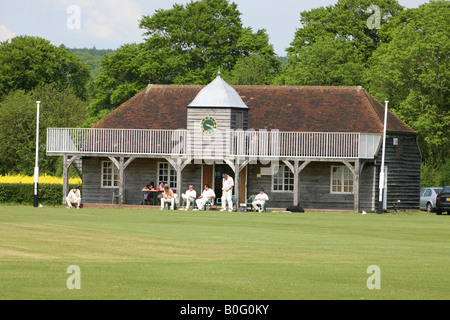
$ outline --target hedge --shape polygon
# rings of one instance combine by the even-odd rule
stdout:
[[[4,203],[13,204],[29,205],[33,205],[34,201],[34,184],[0,184],[0,204]],[[53,184],[39,184],[38,194],[39,204],[50,206],[58,206],[62,204],[63,189],[63,185]]]

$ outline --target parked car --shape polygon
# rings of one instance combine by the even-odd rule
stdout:
[[[439,216],[442,212],[447,211],[447,214],[450,214],[450,186],[445,186],[442,190],[437,196],[436,201],[436,212]]]
[[[425,188],[420,191],[420,210],[425,210],[429,212],[434,212],[436,209],[436,198],[443,188],[431,187],[429,188]]]

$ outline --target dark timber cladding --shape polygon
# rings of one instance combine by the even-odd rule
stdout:
[[[243,198],[258,193],[259,187],[264,187],[270,198],[270,205],[276,207],[287,207],[298,200],[305,208],[324,209],[349,209],[375,211],[378,198],[378,184],[381,159],[381,149],[379,143],[366,150],[373,151],[355,156],[347,155],[343,157],[326,155],[313,156],[285,156],[275,160],[278,165],[284,166],[287,174],[292,173],[294,190],[282,191],[274,187],[274,177],[269,174],[261,175],[262,169],[267,169],[272,164],[258,159],[252,162],[245,154],[235,154],[221,162],[220,155],[230,156],[230,137],[237,137],[222,133],[237,130],[267,132],[318,134],[292,144],[284,144],[283,148],[293,148],[300,143],[304,146],[324,142],[314,142],[315,136],[330,134],[340,136],[354,135],[347,146],[352,146],[369,136],[380,137],[383,133],[384,107],[361,87],[229,86],[220,76],[207,86],[187,85],[150,85],[94,125],[93,129],[164,130],[185,130],[188,137],[201,138],[199,144],[193,144],[195,155],[200,154],[200,159],[188,154],[181,162],[169,154],[122,154],[118,153],[78,154],[64,154],[66,160],[83,156],[83,188],[86,201],[110,202],[113,190],[100,186],[102,161],[112,161],[119,168],[121,197],[123,203],[135,204],[141,201],[140,189],[150,181],[158,182],[158,168],[167,161],[176,169],[177,193],[186,191],[188,183],[195,183],[197,192],[201,192],[203,180],[204,166],[212,163],[219,166],[227,165],[235,172],[237,188],[241,190],[240,202],[245,202]],[[420,170],[421,158],[416,139],[416,132],[389,111],[387,125],[386,162],[388,178],[385,201],[387,208],[415,209],[419,206]],[[348,168],[353,180],[353,192],[332,192],[332,167]],[[215,136],[202,136],[201,123],[206,116],[215,117],[218,125],[218,135],[222,135],[222,140]],[[333,148],[337,143],[330,139],[327,146]],[[214,144],[215,140],[223,141],[221,145]],[[205,153],[205,148],[214,149]],[[53,155],[62,155],[55,151]]]
[[[415,136],[405,135],[392,133],[387,136],[386,143],[386,153],[385,164],[387,168],[388,175],[387,184],[387,195],[386,206],[388,210],[399,209],[418,209],[420,197],[421,159],[421,155],[418,146],[417,140]],[[381,163],[381,152],[376,159],[377,164]],[[377,196],[378,198],[378,189]],[[377,183],[378,186],[378,178]]]

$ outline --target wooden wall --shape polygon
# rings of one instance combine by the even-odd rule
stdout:
[[[387,203],[389,211],[394,210],[397,200],[401,201],[399,210],[414,209],[419,209],[420,176],[421,158],[415,137],[409,136],[395,136],[398,140],[398,146],[393,145],[393,136],[388,136],[386,146],[386,165],[388,169],[388,190]],[[300,203],[306,209],[354,210],[354,194],[330,194],[331,165],[344,165],[339,162],[312,162],[300,174]],[[125,204],[140,204],[142,200],[142,194],[141,189],[151,181],[158,183],[157,170],[159,162],[167,162],[163,159],[135,159],[125,171]],[[95,158],[83,158],[83,202],[88,203],[111,203],[113,189],[101,188],[101,161],[109,159]],[[272,176],[260,176],[262,164],[253,164],[248,166],[248,172],[247,181],[240,181],[247,184],[247,198],[251,195],[258,193],[260,188],[264,188],[270,199],[269,207],[286,208],[292,205],[293,199],[293,192],[278,192],[272,191]],[[360,181],[360,209],[370,212],[376,211],[378,202],[378,183],[381,160],[381,149],[375,163],[371,161],[364,163]],[[190,164],[184,170],[182,176],[182,190],[185,191],[190,183],[194,184],[196,190],[199,195],[202,190],[201,182],[202,174],[202,164]]]
[[[188,129],[190,140],[189,142],[190,146],[190,153],[201,159],[202,158],[224,158],[228,153],[230,142],[228,134],[231,126],[231,109],[195,108],[188,108]],[[217,132],[211,136],[206,136],[202,134],[201,127],[201,120],[207,116],[212,116],[217,120],[218,126]]]
[[[189,145],[188,150],[197,158],[216,158],[223,159],[229,153],[230,147],[230,131],[234,131],[236,127],[237,112],[242,114],[242,127],[237,129],[242,129],[246,130],[248,127],[248,110],[228,108],[192,108],[188,108],[188,125],[187,129],[189,133]],[[206,136],[202,134],[201,127],[201,120],[207,116],[212,116],[217,120],[218,126],[217,132],[211,136]]]
[[[418,146],[416,136],[406,136],[390,134],[386,139],[386,148],[385,163],[388,172],[387,183],[387,207],[388,211],[394,210],[397,200],[401,201],[399,208],[401,210],[419,210],[421,171],[421,155]],[[381,149],[377,158],[377,163],[381,165],[382,157],[382,151]],[[378,182],[379,176],[377,173],[377,185],[376,196],[378,202]],[[394,146],[394,138],[398,138],[398,144]]]
[[[308,165],[300,174],[300,203],[306,209],[322,209],[353,210],[353,194],[330,194],[330,175],[331,165],[344,165],[340,163],[316,162]],[[140,204],[142,200],[142,194],[141,189],[150,182],[158,183],[157,170],[159,162],[166,162],[161,159],[136,159],[125,169],[125,204]],[[114,188],[101,188],[101,162],[109,159],[105,158],[84,158],[83,163],[83,203],[111,203]],[[262,165],[249,165],[247,180],[247,197],[259,193],[259,188],[264,188],[270,199],[270,207],[285,208],[292,205],[293,197],[293,192],[284,192],[272,191],[272,176],[259,176]],[[361,181],[361,206],[363,210],[370,211],[374,210],[374,165],[366,165],[363,170]],[[201,179],[201,164],[191,164],[184,169],[182,177],[182,191],[186,191],[190,183],[193,183],[198,195],[202,192]]]
[[[142,200],[142,188],[151,182],[158,183],[158,162],[167,162],[162,159],[145,159],[141,158],[134,161],[129,165],[125,171],[125,204],[140,204]],[[112,203],[112,196],[114,188],[101,188],[101,162],[110,160],[106,158],[83,158],[83,203]],[[185,168],[183,172],[182,188],[183,192],[188,189],[188,185],[192,183],[198,194],[201,193],[201,165],[195,165],[193,164]]]
[[[321,209],[350,210],[354,210],[354,194],[331,194],[330,190],[331,176],[331,165],[343,166],[345,164],[338,162],[334,163],[328,162],[312,162],[300,173],[299,181],[300,187],[300,192],[299,203],[306,209]],[[293,192],[286,192],[272,191],[272,176],[256,176],[260,173],[261,165],[252,165],[249,170],[248,183],[248,196],[258,193],[260,188],[264,188],[270,199],[270,207],[285,208],[293,204]],[[373,164],[366,164],[363,169],[361,178],[360,189],[360,200],[361,210],[370,211],[374,211],[374,178],[374,168]]]

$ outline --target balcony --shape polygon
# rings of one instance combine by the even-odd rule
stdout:
[[[294,159],[373,159],[379,149],[381,138],[381,134],[343,133],[315,133],[268,131],[235,131],[217,132],[215,136],[206,137],[196,132],[192,134],[186,130],[89,129],[49,128],[47,132],[47,155],[52,156],[72,155],[87,156],[102,156],[173,157],[214,159],[244,158],[269,159],[273,158]]]

